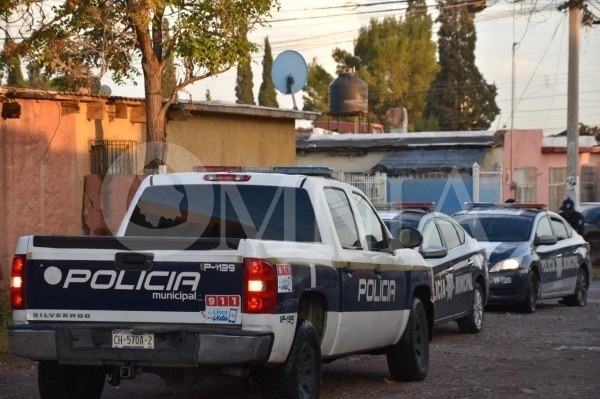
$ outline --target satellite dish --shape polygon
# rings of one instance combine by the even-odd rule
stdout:
[[[112,91],[111,87],[105,84],[100,86],[100,93],[105,96],[110,96],[112,92]]]
[[[284,94],[292,94],[294,109],[298,109],[296,105],[294,94],[303,89],[307,82],[308,70],[306,62],[302,56],[298,52],[291,50],[286,50],[279,54],[274,61],[271,72],[271,77],[274,85],[277,90]]]

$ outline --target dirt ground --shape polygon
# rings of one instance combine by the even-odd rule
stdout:
[[[522,314],[509,307],[486,308],[484,329],[480,334],[470,335],[460,334],[454,322],[437,328],[431,346],[429,375],[423,382],[405,383],[390,381],[385,356],[352,356],[324,365],[321,397],[329,399],[338,398],[355,399],[374,398],[542,398],[546,399],[561,398],[600,398],[600,281],[594,281],[588,295],[588,306],[581,308],[566,307],[555,300],[541,302],[534,314]],[[193,390],[179,390],[166,387],[161,380],[151,374],[143,374],[134,380],[124,381],[118,389],[107,384],[102,399],[140,398],[149,399],[167,398],[171,399],[214,398],[261,398],[259,388],[246,385],[239,379],[228,377],[206,379]],[[35,363],[0,355],[0,399],[18,399],[38,398]]]

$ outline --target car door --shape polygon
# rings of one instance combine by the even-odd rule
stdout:
[[[565,295],[574,292],[579,266],[579,260],[577,250],[580,244],[576,243],[576,238],[573,238],[573,229],[562,220],[555,216],[551,216],[551,223],[554,233],[557,238],[558,253],[556,259],[556,295]]]
[[[546,237],[556,237],[550,218],[547,214],[543,214],[537,220],[537,225],[535,226],[534,246],[534,250],[539,258],[541,272],[540,275],[540,299],[551,297],[556,295],[560,290],[560,283],[557,271],[557,259],[561,257],[560,242],[552,244],[540,244],[535,242]]]
[[[374,295],[372,290],[369,291],[369,282],[373,281],[373,268],[365,254],[354,212],[350,204],[350,200],[345,190],[334,187],[329,187],[324,190],[330,213],[341,248],[339,258],[334,260],[334,264],[338,264],[337,269],[339,280],[340,307],[335,315],[337,319],[327,321],[338,325],[334,330],[345,332],[338,335],[331,350],[332,354],[347,353],[369,348],[371,344],[371,332],[374,328],[373,323],[373,317]]]
[[[436,322],[440,322],[449,318],[452,314],[451,299],[452,301],[454,282],[453,269],[454,265],[449,255],[442,258],[426,258],[427,264],[432,268],[434,280],[433,293],[433,298],[435,305],[435,314]],[[433,217],[424,217],[421,223],[421,228],[423,239],[421,249],[424,254],[431,250],[441,248],[446,248],[437,225]]]
[[[452,265],[453,285],[452,297],[449,301],[450,315],[456,315],[463,314],[471,309],[473,289],[473,273],[477,266],[474,258],[479,255],[465,245],[465,232],[454,221],[443,218],[436,218],[436,219],[444,244],[448,250],[448,256],[449,260]]]

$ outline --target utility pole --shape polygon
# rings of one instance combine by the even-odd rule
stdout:
[[[570,0],[557,7],[561,11],[568,8],[569,12],[569,50],[568,57],[567,122],[567,196],[574,200],[577,209],[579,202],[579,90],[579,51],[580,33],[581,11],[583,7],[583,0]]]

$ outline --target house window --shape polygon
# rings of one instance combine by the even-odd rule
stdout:
[[[596,168],[589,166],[583,166],[581,169],[581,174],[580,197],[580,201],[585,202],[591,202],[596,201],[595,195],[596,191]]]
[[[517,184],[516,197],[516,201],[526,203],[531,203],[536,201],[536,191],[537,169],[533,167],[528,167],[524,168],[519,168],[515,169],[515,180]]]
[[[128,175],[135,174],[136,169],[136,142],[128,140],[90,140],[89,145],[91,174],[100,175]]]
[[[567,197],[566,188],[566,179],[567,169],[564,167],[554,167],[549,169],[549,209],[556,211],[561,207],[562,201]]]

